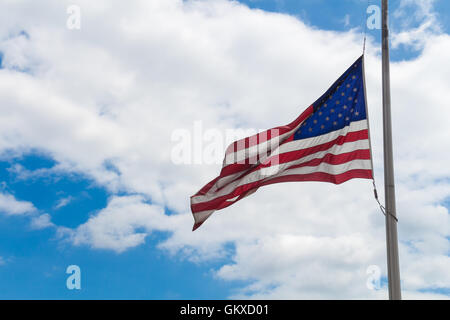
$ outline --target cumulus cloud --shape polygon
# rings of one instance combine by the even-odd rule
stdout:
[[[38,209],[31,202],[27,201],[18,200],[12,195],[8,193],[0,193],[0,212],[9,216],[19,216],[17,215],[25,216],[30,219],[30,227],[33,229],[43,229],[48,227],[53,226],[50,215],[46,213],[40,214]],[[1,263],[1,256],[0,261]]]
[[[12,195],[7,193],[0,193],[0,212],[9,216],[19,216],[17,215],[25,216],[30,219],[30,227],[35,230],[42,229],[53,226],[50,215],[46,213],[40,215],[39,211],[31,202],[18,200]]]
[[[434,6],[435,0],[401,0],[398,8],[393,12],[393,17],[400,20],[402,23],[396,28],[392,34],[392,44],[394,48],[402,45],[419,50],[423,49],[427,42],[429,37],[441,33],[441,26],[437,17],[437,14],[434,10]]]
[[[45,213],[38,216],[33,217],[31,221],[31,228],[36,229],[44,229],[49,227],[53,227],[54,225],[51,221],[51,217],[49,214]]]
[[[208,259],[227,258],[215,274],[223,280],[247,280],[250,284],[236,291],[236,298],[386,298],[386,287],[374,292],[366,288],[367,266],[378,265],[386,277],[384,218],[375,204],[370,181],[351,181],[341,186],[313,183],[280,184],[263,188],[246,200],[218,213],[196,232],[191,232],[192,218],[189,212],[189,197],[218,173],[219,165],[175,165],[171,160],[172,134],[175,129],[191,129],[195,121],[202,120],[205,127],[217,129],[268,128],[290,122],[320,95],[361,53],[360,35],[353,32],[334,32],[310,28],[294,17],[250,9],[236,2],[222,0],[206,1],[159,0],[125,3],[118,1],[78,1],[82,16],[81,30],[68,30],[65,26],[67,1],[11,2],[6,10],[0,10],[0,51],[4,56],[0,79],[0,149],[23,153],[37,149],[49,154],[62,172],[82,172],[109,190],[112,195],[105,207],[75,229],[57,227],[57,233],[74,244],[121,252],[144,243],[146,236],[156,231],[168,231],[170,236],[158,245],[161,249],[198,262]],[[392,98],[402,280],[406,297],[446,297],[441,295],[424,293],[425,289],[436,290],[450,288],[448,273],[449,229],[448,209],[444,204],[450,195],[450,149],[444,148],[450,137],[447,121],[450,117],[448,81],[450,70],[443,52],[450,51],[450,36],[433,31],[421,40],[423,51],[416,60],[392,64]],[[369,43],[366,60],[366,71],[376,179],[382,188],[381,63],[373,43]],[[41,217],[42,222],[51,223],[48,216]]]
[[[140,196],[124,196],[120,197],[114,197],[108,202],[108,206],[90,219],[75,230],[65,229],[61,229],[62,234],[66,233],[75,245],[87,244],[95,248],[109,249],[117,251],[119,253],[143,243],[147,235],[154,230],[158,230],[163,231],[171,229],[169,220],[169,216],[165,215],[163,208],[153,205],[145,203],[145,199]]]
[[[16,199],[13,195],[6,193],[0,193],[0,212],[9,215],[21,215],[29,213],[35,212],[36,209],[32,203],[27,201],[20,201]]]

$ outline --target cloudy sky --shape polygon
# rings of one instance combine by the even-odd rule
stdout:
[[[49,0],[1,0],[0,11],[0,298],[87,299],[222,299],[226,298],[317,299],[383,299],[387,297],[384,218],[374,199],[370,180],[353,180],[339,186],[309,182],[266,186],[250,197],[212,216],[199,230],[191,232],[193,220],[189,207],[189,197],[218,174],[226,144],[225,132],[253,129],[265,129],[291,122],[316,99],[361,55],[367,6],[380,4],[375,0],[204,0],[63,1]],[[450,298],[450,147],[450,107],[449,23],[450,3],[444,0],[391,0],[392,61],[391,72],[394,143],[402,286],[404,298]],[[380,30],[368,30],[366,73],[376,181],[383,194]],[[66,268],[76,264],[81,270],[81,290],[66,289]],[[213,161],[205,155],[212,140],[223,146]],[[380,286],[369,289],[372,270],[380,270]],[[181,163],[174,160],[174,150],[181,145],[188,156]],[[73,19],[79,8],[79,28]]]

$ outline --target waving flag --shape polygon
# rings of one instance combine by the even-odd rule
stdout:
[[[256,191],[261,186],[282,182],[303,181],[320,181],[339,184],[354,178],[373,179],[365,93],[363,66],[363,55],[314,103],[309,107],[294,121],[288,125],[274,128],[232,143],[227,149],[220,175],[206,185],[191,198],[191,208],[195,221],[193,230],[197,229],[214,211],[227,207]]]

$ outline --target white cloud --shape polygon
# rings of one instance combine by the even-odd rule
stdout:
[[[49,214],[45,213],[38,216],[33,217],[31,221],[31,228],[36,229],[44,229],[48,227],[53,227],[54,225],[51,221],[51,217]]]
[[[39,214],[39,210],[29,201],[21,201],[16,199],[13,195],[6,193],[0,193],[0,213],[12,216],[17,215],[25,215],[31,220],[30,225],[32,229],[43,229],[54,225],[51,221],[50,215],[46,213],[42,214]]]
[[[73,201],[73,197],[71,196],[67,196],[69,197],[60,198],[57,202],[54,207],[55,209],[59,209],[66,206],[72,201]]]
[[[13,195],[6,193],[0,193],[0,212],[9,215],[21,215],[34,212],[36,209],[33,204],[27,201],[20,201],[16,199]]]
[[[81,172],[90,176],[114,194],[124,191],[134,196],[111,196],[107,206],[75,229],[57,227],[58,233],[75,244],[121,252],[144,243],[146,236],[155,231],[169,231],[172,235],[158,247],[195,261],[227,257],[227,261],[215,274],[226,280],[243,279],[252,282],[235,293],[239,298],[386,298],[386,290],[370,291],[366,287],[368,265],[379,265],[385,277],[385,250],[384,219],[373,199],[370,181],[352,181],[340,186],[315,183],[280,184],[263,188],[246,200],[214,215],[197,232],[191,233],[192,218],[189,212],[189,197],[219,172],[218,165],[175,165],[170,162],[172,131],[179,128],[191,129],[195,120],[202,120],[211,128],[268,128],[290,122],[328,87],[361,52],[360,36],[353,31],[341,33],[312,29],[293,17],[250,9],[235,2],[158,0],[127,3],[105,1],[79,1],[82,15],[81,31],[71,31],[65,28],[66,2],[32,1],[12,2],[0,14],[0,46],[6,69],[0,70],[0,149],[24,152],[36,149],[44,151],[55,159],[61,172]],[[406,297],[444,297],[420,291],[450,287],[448,275],[449,227],[448,208],[442,204],[450,197],[450,149],[446,148],[450,137],[448,109],[450,69],[444,54],[450,50],[449,35],[432,32],[419,39],[424,51],[416,60],[392,64],[392,100],[402,279]],[[380,58],[373,46],[368,46],[366,71],[375,167],[379,189],[382,185],[381,87]],[[165,215],[165,206],[176,213]],[[18,36],[23,29],[30,37]]]
[[[417,50],[423,49],[427,42],[429,37],[441,33],[441,26],[433,7],[434,7],[435,0],[401,0],[399,7],[394,11],[393,16],[396,20],[398,19],[402,22],[398,31],[396,28],[392,34],[392,43],[394,48],[395,48],[401,45],[409,46]],[[410,13],[412,9],[413,14]]]
[[[140,196],[124,196],[120,197],[114,197],[108,202],[108,206],[92,217],[85,223],[81,225],[75,230],[60,230],[68,234],[75,245],[88,244],[95,248],[110,249],[118,252],[122,252],[129,248],[134,247],[143,243],[147,235],[154,230],[171,230],[168,216],[164,214],[164,210],[157,206],[145,203],[145,199]]]

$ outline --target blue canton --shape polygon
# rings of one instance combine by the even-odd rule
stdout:
[[[313,105],[314,111],[303,123],[299,129],[294,133],[294,140],[304,139],[321,135],[347,127],[351,122],[366,119],[366,112],[363,77],[363,57],[360,57],[327,91],[324,95],[317,100]]]

